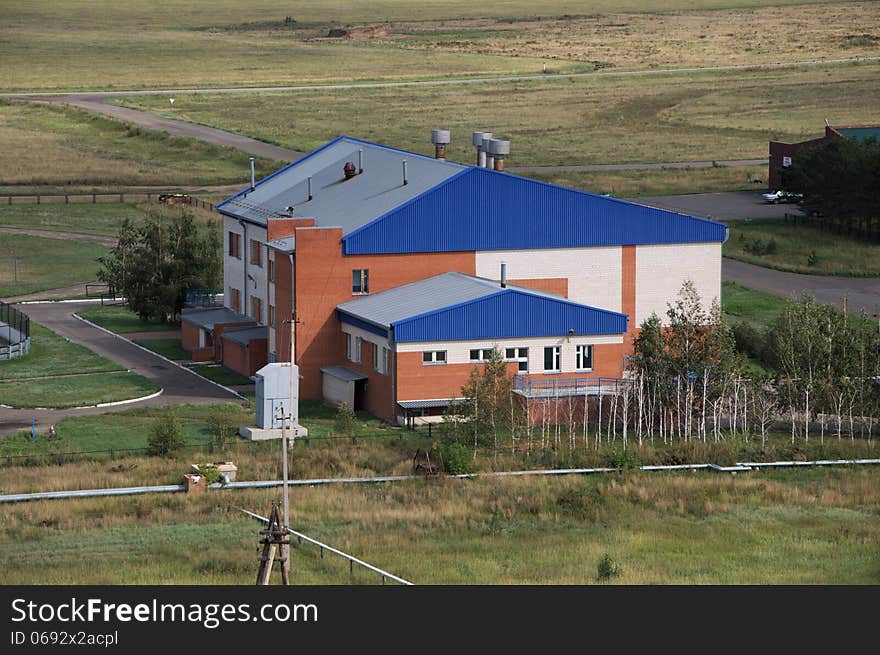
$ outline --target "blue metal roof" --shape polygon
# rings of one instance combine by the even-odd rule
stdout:
[[[728,230],[724,224],[655,208],[476,167],[469,167],[430,189],[347,234],[343,239],[344,254],[363,254],[587,247],[594,246],[705,242],[724,242]]]
[[[344,303],[336,307],[339,321],[361,326],[377,333],[384,328],[390,329],[396,342],[446,341],[557,336],[575,335],[624,334],[627,329],[627,315],[576,303],[551,295],[519,287],[500,287],[499,283],[459,273],[447,273],[370,296]]]

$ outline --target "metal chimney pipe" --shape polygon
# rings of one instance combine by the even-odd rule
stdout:
[[[482,144],[492,138],[492,133],[476,131],[472,133],[472,142],[476,149],[476,165],[479,167],[486,167],[486,155]]]
[[[308,201],[310,201],[313,199],[312,188],[312,176],[308,176],[307,180],[308,190]]]
[[[408,183],[407,168],[407,161],[403,159],[402,163],[403,177],[403,185],[407,185]]]
[[[435,147],[435,159],[445,160],[446,156],[446,146],[451,142],[451,134],[449,130],[437,129],[433,129],[431,135],[431,140]]]
[[[358,173],[360,174],[364,172],[363,163],[363,149],[359,149],[358,152]]]
[[[500,265],[501,270],[500,285],[503,289],[507,287],[507,266],[506,262],[502,261]]]
[[[249,158],[250,164],[250,170],[251,182],[250,187],[252,191],[255,186],[255,160],[254,156]]]

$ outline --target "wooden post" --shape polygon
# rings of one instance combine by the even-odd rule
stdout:
[[[67,194],[65,194],[65,204],[69,204],[69,195]]]
[[[92,200],[93,204],[96,204],[96,194],[93,193],[92,196]]]

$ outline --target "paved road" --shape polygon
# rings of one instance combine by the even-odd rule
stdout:
[[[805,292],[811,293],[818,301],[834,305],[842,309],[846,296],[848,309],[854,313],[863,309],[872,316],[880,311],[880,278],[850,278],[826,276],[807,275],[777,271],[730,259],[724,257],[722,267],[722,278],[754,289],[789,298],[796,297]]]
[[[799,206],[792,204],[768,204],[762,199],[760,191],[739,191],[735,192],[707,193],[670,196],[641,197],[629,199],[634,202],[663,209],[716,220],[733,220],[769,218],[779,219],[784,218],[786,214],[800,214]]]
[[[36,305],[29,305],[23,308],[32,319],[61,335],[159,384],[164,390],[160,397],[140,403],[107,408],[72,409],[66,410],[39,410],[31,409],[13,410],[0,408],[0,434],[6,434],[30,427],[31,417],[36,417],[38,429],[45,431],[52,424],[68,416],[105,413],[124,410],[134,406],[198,403],[238,402],[237,397],[197,375],[186,371],[147,351],[141,349],[124,340],[92,327],[74,318],[73,313],[83,307],[90,306],[84,303],[48,303]]]
[[[581,165],[531,166],[510,167],[506,170],[517,173],[569,172],[615,171],[659,169],[709,168],[716,165],[727,166],[765,166],[769,163],[766,157],[759,159],[698,161],[654,163],[631,163],[615,164]]]

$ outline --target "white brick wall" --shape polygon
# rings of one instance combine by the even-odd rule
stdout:
[[[539,374],[544,372],[544,347],[558,345],[562,346],[561,357],[561,372],[574,372],[576,368],[576,346],[583,344],[601,345],[606,344],[623,344],[623,337],[616,335],[596,335],[592,336],[572,337],[570,344],[565,337],[526,338],[494,341],[478,340],[458,341],[395,343],[397,352],[447,351],[447,364],[471,364],[470,349],[490,349],[497,345],[503,352],[506,348],[529,348],[529,374]]]
[[[495,280],[500,279],[500,262],[507,262],[507,279],[569,278],[568,297],[572,301],[614,311],[621,311],[621,280],[622,250],[620,246],[561,249],[520,250],[506,251],[481,251],[476,253],[476,275]]]
[[[268,310],[267,287],[267,249],[265,245],[267,234],[266,229],[252,224],[246,223],[247,238],[244,237],[245,231],[237,220],[224,216],[224,303],[230,308],[231,298],[228,291],[230,287],[240,290],[241,304],[240,311],[250,316],[252,311],[251,298],[255,296],[262,299],[262,324],[266,323]],[[258,267],[250,263],[250,242],[254,238],[262,244],[262,266]],[[240,249],[241,259],[229,256],[229,231],[240,235]],[[245,261],[247,261],[247,274],[251,277],[245,278]]]
[[[695,244],[673,244],[636,246],[636,312],[634,328],[638,326],[654,312],[667,324],[666,313],[668,304],[674,301],[685,280],[692,279],[699,293],[705,309],[709,308],[714,298],[720,301],[721,287],[721,243],[699,243]]]

